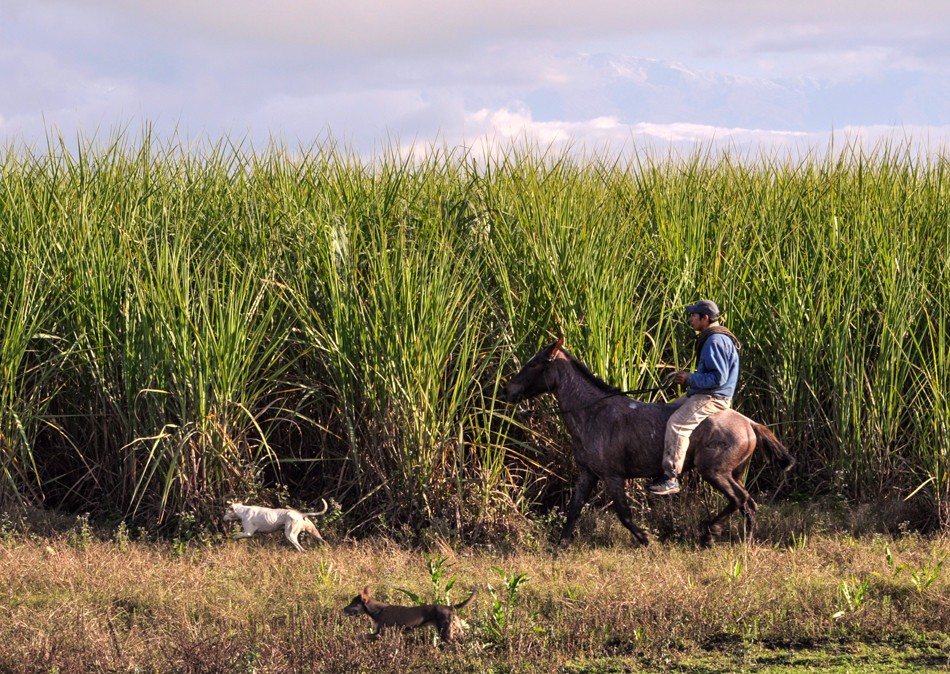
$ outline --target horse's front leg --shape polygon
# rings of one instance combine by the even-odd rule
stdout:
[[[575,490],[572,498],[567,517],[561,536],[559,545],[563,548],[568,547],[573,539],[573,530],[577,519],[583,506],[587,501],[594,487],[596,486],[598,479],[595,475],[586,469],[581,468],[578,478],[575,484]]]
[[[643,545],[649,545],[649,539],[647,533],[633,522],[632,517],[627,498],[624,478],[613,478],[605,479],[605,486],[608,497],[612,499],[614,510],[621,522],[630,532],[639,544]]]

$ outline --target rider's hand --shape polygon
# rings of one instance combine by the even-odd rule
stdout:
[[[679,385],[683,385],[687,384],[688,371],[679,371],[674,374],[673,378],[673,382]]]

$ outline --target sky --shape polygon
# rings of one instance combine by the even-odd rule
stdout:
[[[950,139],[950,3],[946,0],[800,0],[794,3],[767,0],[49,0],[0,0],[0,147],[45,148],[49,138],[104,139],[118,133],[197,142],[225,139],[263,149],[273,142],[294,149],[330,140],[365,157],[389,151],[422,152],[435,147],[484,149],[519,143],[600,153],[712,146],[736,150],[826,149],[830,143],[908,144],[942,153]]]

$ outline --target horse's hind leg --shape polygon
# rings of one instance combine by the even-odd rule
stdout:
[[[625,484],[623,478],[610,478],[605,480],[605,487],[608,497],[612,499],[614,510],[621,522],[630,532],[639,544],[645,545],[649,545],[649,539],[646,532],[633,522],[625,490]]]
[[[755,518],[756,504],[749,493],[740,482],[731,475],[715,474],[702,476],[728,499],[728,504],[719,514],[707,523],[702,539],[703,545],[708,545],[714,538],[718,538],[721,534],[726,522],[733,512],[739,510],[745,518],[745,534],[747,538],[753,538],[755,531],[756,523]]]
[[[717,490],[727,498],[727,505],[722,511],[705,523],[701,537],[701,545],[707,546],[720,536],[727,520],[740,506],[742,497],[734,488],[735,482],[730,476],[719,473],[702,473],[703,477]]]
[[[735,490],[742,498],[739,508],[745,519],[745,535],[747,539],[751,539],[755,536],[756,522],[755,513],[757,509],[757,504],[739,480],[733,478],[732,482]]]
[[[599,479],[593,474],[585,469],[581,469],[577,480],[575,484],[575,490],[569,508],[567,518],[561,536],[559,544],[563,548],[569,546],[573,539],[573,530],[577,519],[583,506],[587,501],[594,487],[595,487]]]
[[[745,517],[746,523],[746,535],[750,538],[754,535],[756,526],[755,515],[757,508],[757,504],[743,484],[743,478],[746,461],[734,470],[732,474],[733,481],[737,492],[744,497],[744,501],[740,505],[740,509]]]

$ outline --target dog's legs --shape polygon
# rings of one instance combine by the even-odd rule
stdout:
[[[298,541],[298,537],[302,527],[302,520],[297,520],[295,521],[288,521],[284,529],[285,537],[300,553],[305,551]]]
[[[247,538],[251,538],[253,536],[253,532],[243,531],[233,535],[233,540],[238,540]]]

